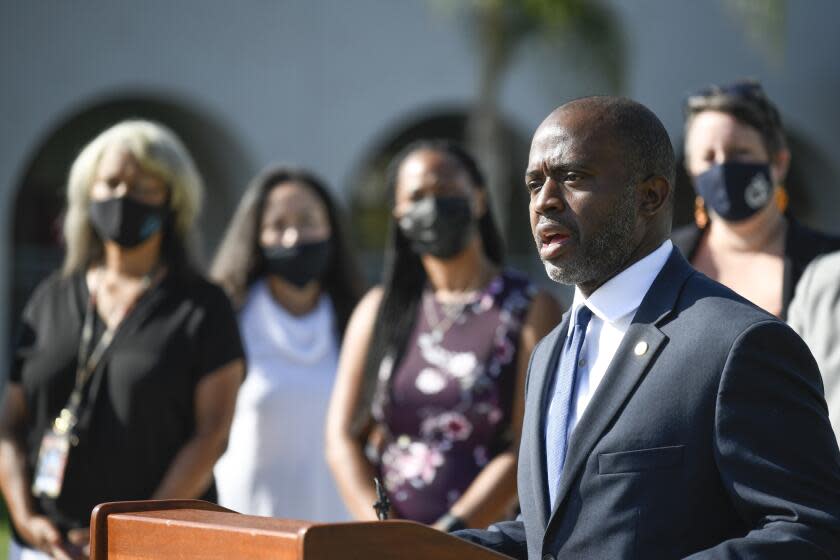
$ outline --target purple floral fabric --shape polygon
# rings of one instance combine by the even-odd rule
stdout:
[[[516,380],[516,360],[522,323],[535,291],[526,277],[508,269],[495,278],[484,290],[455,313],[446,310],[427,289],[418,308],[418,316],[404,356],[396,370],[392,372],[386,363],[381,372],[380,402],[373,409],[378,422],[387,428],[380,456],[380,472],[396,516],[432,524],[458,499],[486,464],[510,444],[509,426]]]

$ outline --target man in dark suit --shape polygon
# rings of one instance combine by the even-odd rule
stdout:
[[[675,168],[673,151],[666,131],[655,115],[640,104],[623,98],[597,97],[572,101],[551,113],[534,134],[526,177],[530,200],[530,219],[539,253],[552,280],[576,285],[574,304],[562,323],[536,346],[530,362],[518,472],[521,515],[517,520],[457,535],[520,559],[559,559],[757,558],[772,559],[840,558],[840,455],[829,423],[818,369],[805,344],[783,323],[690,267],[669,242]]]

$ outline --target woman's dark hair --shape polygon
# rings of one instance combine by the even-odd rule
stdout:
[[[382,284],[384,293],[377,315],[366,361],[361,396],[354,420],[354,431],[361,432],[369,421],[371,407],[378,384],[379,370],[383,360],[387,357],[391,359],[393,368],[397,367],[405,349],[416,319],[417,309],[427,278],[419,255],[412,249],[410,241],[401,231],[395,218],[391,215],[385,251],[385,259]],[[476,162],[470,154],[458,144],[447,140],[419,140],[402,149],[390,163],[387,174],[388,188],[393,206],[399,169],[408,156],[419,151],[431,151],[445,154],[453,159],[467,173],[473,188],[484,191],[486,187],[484,178]],[[487,209],[478,221],[478,230],[484,251],[489,260],[498,265],[502,265],[504,252],[502,240],[491,213],[489,203]]]
[[[259,248],[259,232],[268,195],[273,188],[282,183],[293,182],[302,184],[315,193],[325,206],[331,229],[330,243],[332,248],[330,259],[322,281],[322,288],[330,297],[335,311],[337,334],[341,338],[354,307],[363,293],[364,285],[349,238],[338,208],[323,182],[311,172],[291,166],[270,166],[251,181],[239,204],[212,263],[210,276],[222,285],[238,309],[243,305],[249,289],[253,282],[265,274],[265,263]]]
[[[711,110],[725,113],[730,115],[740,122],[754,128],[761,136],[764,145],[770,159],[780,150],[786,147],[786,141],[779,111],[766,95],[759,82],[752,80],[742,80],[730,84],[714,85],[702,89],[686,98],[684,106],[686,136],[695,117],[702,112]]]

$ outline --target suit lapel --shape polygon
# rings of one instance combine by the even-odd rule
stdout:
[[[643,300],[632,322],[591,400],[570,438],[568,451],[555,506],[548,523],[558,520],[572,484],[587,461],[592,450],[623,407],[650,368],[654,365],[659,351],[668,338],[655,326],[672,312],[685,281],[694,271],[677,250],[673,249],[671,254]]]
[[[540,347],[540,352],[535,352],[530,369],[529,395],[525,410],[530,412],[535,420],[526,424],[532,427],[527,433],[531,471],[530,475],[534,494],[537,498],[537,508],[540,522],[543,529],[547,525],[549,510],[549,498],[547,484],[544,425],[544,413],[549,390],[556,371],[561,350],[564,345],[569,325],[570,313],[566,313],[561,322],[544,340]]]
[[[639,383],[666,338],[655,326],[633,324],[626,333],[602,380],[574,431],[570,434],[568,453],[561,478],[552,519],[563,504],[572,483],[585,464],[592,450]],[[644,354],[636,355],[636,345],[647,344]]]

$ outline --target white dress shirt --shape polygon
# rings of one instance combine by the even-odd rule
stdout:
[[[579,307],[585,304],[593,314],[586,331],[578,365],[574,393],[572,397],[572,413],[569,420],[568,433],[572,433],[602,380],[644,297],[671,254],[672,242],[666,239],[659,248],[610,279],[587,298],[576,288],[571,312],[574,319]],[[567,336],[571,336],[574,325],[571,321]]]

